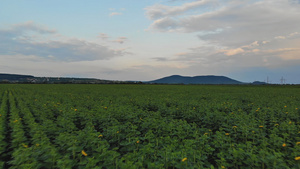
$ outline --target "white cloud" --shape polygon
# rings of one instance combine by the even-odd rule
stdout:
[[[286,37],[284,36],[279,36],[275,37],[275,39],[286,39]]]
[[[269,41],[264,41],[261,43],[265,44],[269,43]]]
[[[215,0],[200,0],[192,2],[182,4],[184,5],[178,6],[168,6],[160,4],[158,4],[145,8],[146,12],[146,15],[151,19],[157,19],[165,17],[175,16],[186,12],[190,10],[196,9],[202,6],[207,4],[211,4],[215,2]]]
[[[290,34],[287,36],[291,37],[295,36],[300,34],[300,33],[296,32]]]
[[[63,61],[73,61],[92,60],[96,60],[111,59],[111,58],[124,55],[125,52],[120,50],[110,48],[97,43],[91,42],[84,40],[73,38],[64,37],[60,35],[55,31],[42,26],[40,26],[32,22],[26,22],[26,23],[14,25],[7,29],[0,29],[0,55],[33,55],[42,58],[47,59],[51,59]]]
[[[123,13],[117,12],[113,12],[108,15],[111,16],[123,15]]]
[[[155,20],[151,26],[151,27],[155,29],[158,28],[158,29],[162,27],[163,27],[167,30],[165,31],[173,32],[178,30],[180,29],[176,26],[178,25],[177,21],[172,18],[168,17],[164,17],[166,18],[163,18]]]

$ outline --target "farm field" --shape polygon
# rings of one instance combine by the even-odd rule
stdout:
[[[221,85],[34,85],[0,84],[0,168],[24,169],[49,168],[112,168],[128,169],[137,168],[250,168],[275,169],[300,168],[300,86],[243,86]]]

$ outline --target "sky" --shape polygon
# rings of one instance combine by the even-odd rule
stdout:
[[[284,78],[286,83],[295,84],[300,84],[300,0],[89,0],[85,1],[79,0],[0,0],[0,73],[26,74],[45,77],[86,77],[111,80],[125,80],[148,81],[172,75],[192,76],[207,75],[223,75],[243,82],[266,81],[273,83],[281,83],[280,79]]]

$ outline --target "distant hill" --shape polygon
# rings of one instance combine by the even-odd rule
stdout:
[[[0,83],[25,83],[44,84],[113,84],[128,83],[132,83],[134,82],[120,81],[104,80],[92,78],[81,78],[61,77],[37,77],[29,75],[9,74],[1,74],[0,72]]]
[[[267,85],[269,83],[259,81],[255,81],[251,84],[256,85]]]
[[[224,76],[211,76],[213,75],[207,76],[198,76],[190,77],[177,75],[173,75],[171,76],[170,76],[155,80],[146,82],[146,83],[150,83],[167,84],[244,84],[241,82]]]
[[[34,78],[34,76],[28,75],[11,74],[0,74],[0,81],[5,80],[10,81],[25,80],[29,78]]]

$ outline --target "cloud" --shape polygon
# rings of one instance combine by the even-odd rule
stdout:
[[[106,40],[110,38],[107,34],[103,33],[100,33],[98,37],[103,40]]]
[[[168,61],[168,59],[163,57],[153,57],[155,58],[151,58],[157,61],[161,61],[159,62],[164,61],[162,62]]]
[[[186,12],[190,10],[196,9],[200,7],[209,3],[211,3],[210,4],[215,2],[215,0],[199,0],[197,1],[186,3],[181,6],[168,6],[160,4],[158,4],[145,8],[146,12],[146,16],[147,15],[149,19],[157,19],[165,17],[175,16]]]
[[[243,54],[249,52],[247,53],[251,52],[256,53],[260,51],[260,49],[252,49],[258,47],[261,45],[257,42],[259,41],[256,41],[252,43],[251,44],[242,46],[237,48],[231,49],[223,49],[218,51],[218,52],[223,53],[228,56],[236,55],[239,54]]]
[[[299,50],[300,38],[299,30],[300,26],[300,6],[299,2],[288,0],[269,1],[269,0],[242,1],[236,0],[216,0],[211,2],[205,1],[197,1],[186,3],[183,2],[181,6],[170,6],[158,4],[145,8],[145,12],[148,18],[152,22],[147,30],[158,32],[165,32],[182,33],[194,36],[196,33],[200,41],[204,45],[197,48],[192,48],[177,54],[173,55],[175,61],[187,63],[192,67],[200,66],[204,67],[209,65],[213,68],[233,69],[237,70],[244,67],[278,67],[282,65],[295,64],[299,58],[300,54]]]
[[[208,70],[212,72],[209,74],[220,73],[224,75],[229,72],[239,71],[245,69],[253,67],[264,67],[268,69],[277,69],[282,68],[286,66],[294,66],[299,64],[300,60],[300,47],[296,44],[300,44],[300,40],[296,39],[293,43],[297,46],[291,48],[286,45],[287,47],[279,48],[282,46],[282,42],[277,40],[270,41],[264,44],[263,41],[255,41],[246,45],[242,45],[238,47],[234,48],[226,47],[222,47],[212,44],[208,44],[195,48],[191,48],[184,52],[174,54],[173,59],[171,58],[167,59],[170,61],[181,63],[188,65],[186,69],[187,70],[192,73],[193,71],[202,73]],[[282,41],[286,41],[290,39],[285,39]]]
[[[123,44],[127,41],[128,41],[128,38],[123,36],[121,37],[119,37],[113,40],[110,39],[112,39],[109,35],[104,33],[100,33],[98,36],[98,38],[102,39],[103,41],[116,43]]]
[[[254,42],[249,45],[242,46],[242,48],[253,48],[259,46],[260,46],[258,42],[259,41],[256,41]]]
[[[236,48],[236,49],[222,50],[219,52],[223,52],[225,55],[230,56],[243,53],[246,51],[241,48]]]
[[[284,36],[279,36],[275,37],[275,39],[286,39],[286,37]]]
[[[175,7],[158,4],[145,8],[147,17],[153,21],[148,30],[152,30],[164,32],[183,32],[187,33],[192,32],[197,32],[202,35],[198,37],[202,40],[219,43],[221,45],[235,45],[240,44],[241,40],[244,43],[249,43],[249,41],[266,40],[280,35],[299,31],[300,23],[300,4],[293,3],[289,0],[270,1],[266,0],[249,1],[219,0],[213,3],[206,1],[196,1],[189,3],[185,3],[180,6],[175,6]],[[199,7],[200,9],[191,13],[185,13],[188,11]]]
[[[292,37],[300,34],[300,33],[296,32],[289,34],[288,37]]]
[[[129,39],[125,37],[120,37],[115,40],[112,41],[115,42],[122,44]]]
[[[264,41],[261,43],[265,44],[269,43],[269,41]]]
[[[32,21],[28,21],[26,22],[12,25],[11,29],[8,31],[16,33],[21,33],[25,31],[30,31],[37,32],[41,34],[52,34],[57,33],[57,31],[53,29],[50,29],[46,27],[36,24]]]
[[[111,16],[123,15],[123,13],[117,12],[113,12],[108,15]]]
[[[274,54],[278,56],[284,60],[300,60],[300,48],[281,48],[277,49],[273,49],[262,51],[266,54],[274,55]]]
[[[123,8],[117,9],[113,8],[109,8],[109,11],[111,11],[109,15],[110,16],[112,17],[113,16],[123,15],[123,12],[117,12],[120,11],[124,11],[127,9]]]
[[[114,57],[121,56],[125,54],[123,50],[112,49],[106,46],[80,39],[72,38],[65,37],[59,34],[55,31],[42,26],[40,26],[32,22],[27,22],[25,23],[17,24],[7,29],[0,29],[0,55],[32,55],[37,56],[44,59],[48,59],[60,61],[74,61],[97,60],[110,59]]]

